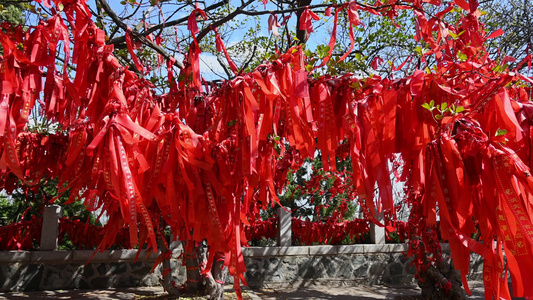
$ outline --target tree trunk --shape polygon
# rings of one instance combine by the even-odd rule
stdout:
[[[422,290],[422,297],[425,299],[440,299],[461,300],[466,299],[466,294],[462,286],[461,278],[459,272],[453,268],[453,263],[441,260],[437,263],[436,267],[430,264],[426,270],[419,273],[419,277],[418,284]]]
[[[186,270],[187,278],[185,284],[181,287],[184,294],[191,295],[197,295],[202,291],[203,285],[200,267],[201,262],[198,256],[198,248],[202,246],[200,243],[196,243],[193,247],[191,252],[186,252],[184,257],[185,261]]]
[[[179,291],[172,280],[172,272],[170,262],[171,257],[172,259],[172,250],[168,248],[169,240],[164,241],[165,237],[161,236],[158,240],[158,246],[161,251],[164,258],[162,262],[162,270],[163,278],[159,279],[160,284],[162,285],[165,291],[169,293],[169,295],[174,296],[179,296]]]
[[[185,253],[184,260],[187,272],[186,271],[187,278],[186,282],[179,288],[175,287],[171,279],[171,272],[167,272],[160,281],[166,292],[173,296],[208,296],[208,299],[214,299],[219,300],[223,299],[224,285],[225,280],[224,257],[223,253],[216,253],[214,262],[210,271],[203,275],[200,273],[206,268],[208,258],[207,249],[203,243],[195,243],[191,250]],[[170,270],[170,260],[166,258],[163,262],[163,270]],[[190,240],[189,243],[194,243]]]
[[[215,253],[215,259],[208,277],[206,279],[206,294],[212,297],[210,299],[223,299],[224,285],[225,281],[224,258],[224,254],[219,252]]]
[[[163,267],[163,271],[164,273],[163,278],[159,280],[160,283],[163,287],[165,291],[169,293],[169,295],[174,296],[179,296],[180,294],[178,289],[174,284],[172,280],[172,272],[170,264],[170,257],[172,256],[168,256],[169,258],[164,259],[162,263]]]

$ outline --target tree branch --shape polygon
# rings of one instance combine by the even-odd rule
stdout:
[[[138,35],[147,36],[152,33],[165,28],[181,24],[187,22],[189,16],[187,16],[182,18],[156,25],[149,28]],[[208,12],[212,10],[216,9],[230,2],[228,0],[223,0],[216,3],[204,9],[204,11]],[[120,37],[114,38],[108,41],[108,44],[112,44],[116,45],[121,44],[125,42],[125,35]]]
[[[240,71],[242,72],[243,70],[247,68],[249,64],[255,56],[257,48],[257,44],[256,46],[254,43],[252,52],[250,56],[244,63],[241,67]]]
[[[286,9],[271,11],[273,10],[257,11],[241,11],[241,13],[247,15],[252,16],[256,16],[274,13],[279,14],[287,13],[300,12],[307,8],[311,10],[318,8],[325,8],[333,6],[331,3],[326,3],[324,4],[319,4],[304,6],[300,6]],[[377,10],[388,8],[395,6],[400,5],[412,8],[420,11],[421,10],[411,5],[405,3],[401,3],[401,0],[394,3],[377,6],[373,6],[362,3],[356,1],[357,5],[363,8]],[[341,6],[342,4],[337,5]]]
[[[145,45],[151,48],[168,60],[173,57],[153,42],[149,40],[144,35],[140,34],[134,29],[132,31],[132,35],[135,37]],[[127,31],[128,26],[119,18],[109,5],[106,0],[96,0],[104,10],[111,18],[115,23],[125,31]],[[175,66],[181,69],[184,69],[184,65],[175,59],[174,64]]]
[[[234,76],[231,71],[228,67],[224,62],[222,58],[222,52],[221,54],[220,52],[216,54],[216,57],[218,62],[221,66],[229,79],[232,79]]]
[[[245,12],[243,9],[252,3],[256,1],[252,0],[249,0],[247,1],[242,3],[242,5],[236,9],[236,10],[222,18],[214,22],[209,26],[203,29],[196,37],[199,43],[202,38],[206,36],[205,35],[213,29],[211,28],[216,28],[233,19],[237,16],[237,15],[242,14]]]

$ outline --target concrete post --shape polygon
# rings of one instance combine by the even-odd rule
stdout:
[[[59,230],[58,226],[59,224],[59,219],[62,213],[62,208],[57,205],[51,205],[45,207],[43,217],[40,246],[40,250],[57,250],[57,246]]]
[[[173,237],[175,236],[171,233],[170,237],[169,250],[172,251],[176,250],[177,249],[182,247],[182,245],[181,241],[176,238],[178,237]]]
[[[278,226],[278,246],[291,246],[292,244],[292,240],[291,217],[291,213],[286,211],[283,208],[279,207],[278,210],[279,221]]]
[[[382,227],[377,225],[371,222],[370,227],[370,237],[371,243],[376,244],[385,244],[386,242],[385,227]],[[383,217],[380,217],[379,220],[382,221]]]

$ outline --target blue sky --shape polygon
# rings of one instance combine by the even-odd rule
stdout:
[[[219,73],[225,76],[224,71],[218,62],[216,56],[206,53],[202,53],[200,59],[202,76],[207,80],[220,79]],[[228,48],[241,41],[244,35],[249,28],[256,25],[256,21],[252,19],[247,21],[245,26],[237,29],[232,34],[225,37],[225,43]],[[323,44],[329,42],[329,30],[332,26],[324,26],[312,34],[307,46],[313,49],[318,43]],[[175,9],[183,4],[176,5],[174,4],[164,3],[162,6],[164,16],[169,16],[173,13],[172,20],[188,16],[193,7],[189,6],[182,10],[174,13]],[[135,9],[130,5],[123,5],[118,1],[114,1],[108,0],[111,6],[117,13],[124,12],[123,16],[129,14]],[[259,35],[267,37],[271,35],[268,31],[268,23],[269,13],[259,17],[260,30]],[[147,22],[150,24],[158,24],[159,20],[160,10],[154,6],[147,15]],[[262,3],[258,1],[254,6],[259,10],[276,10],[276,5],[267,2],[266,9]],[[289,21],[289,25],[294,28],[296,21],[296,17],[294,13]],[[145,13],[147,9],[139,9],[134,19],[138,20],[138,17]],[[237,59],[244,54],[230,51],[230,55]],[[206,1],[205,5],[201,2],[200,9],[212,4],[216,1]],[[238,22],[242,21],[247,17],[244,15],[239,15],[234,20]],[[177,28],[188,35],[187,26],[181,26]],[[315,27],[319,26],[325,19],[313,22]],[[133,20],[127,24],[134,28],[135,25]],[[94,8],[94,0],[87,3]],[[332,17],[329,17],[330,21],[332,24]],[[239,3],[232,2],[235,6]],[[201,31],[201,23],[199,22],[199,26]],[[278,18],[282,17],[278,13]],[[177,57],[177,59],[182,59],[182,57]]]

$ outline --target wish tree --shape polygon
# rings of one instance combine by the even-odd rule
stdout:
[[[247,243],[242,226],[259,217],[259,212],[279,201],[277,196],[286,182],[286,172],[301,165],[304,159],[320,153],[324,170],[335,174],[339,146],[345,149],[351,160],[350,183],[368,219],[380,225],[378,213],[394,214],[390,162],[398,154],[404,166],[397,178],[405,183],[405,202],[410,206],[409,233],[409,254],[414,256],[423,291],[427,297],[465,297],[461,285],[468,292],[466,277],[472,250],[484,257],[484,278],[486,297],[510,299],[506,270],[510,270],[514,296],[533,296],[533,287],[527,284],[533,270],[532,191],[531,91],[532,79],[521,73],[530,69],[531,57],[528,53],[519,58],[492,59],[485,43],[502,35],[503,31],[486,32],[477,1],[454,0],[443,5],[438,1],[361,2],[298,4],[276,11],[248,10],[249,1],[223,16],[210,14],[226,2],[216,2],[209,6],[194,2],[190,15],[167,23],[186,26],[191,39],[179,61],[161,45],[160,25],[131,28],[105,0],[99,0],[94,11],[83,1],[44,0],[41,7],[50,13],[33,26],[14,26],[4,23],[0,35],[2,50],[0,124],[2,187],[11,191],[18,180],[28,188],[35,187],[43,176],[58,177],[61,193],[70,189],[71,201],[83,201],[90,211],[103,210],[109,217],[100,251],[112,245],[120,229],[127,228],[130,245],[161,252],[160,262],[172,256],[162,231],[167,227],[184,243],[188,280],[181,290],[165,281],[165,288],[172,293],[192,292],[206,284],[209,294],[221,298],[221,270],[226,265],[239,295],[245,267],[241,247]],[[334,18],[328,46],[321,49],[319,57],[312,57],[297,41],[251,70],[234,62],[216,28],[239,15],[269,15],[268,28],[274,32],[286,25],[292,12],[298,17],[298,36],[312,39],[313,25],[321,16]],[[397,63],[390,61],[388,75],[376,71],[363,79],[348,72],[341,75],[321,75],[348,59],[355,45],[354,30],[363,25],[359,14],[366,13],[395,22],[396,15],[405,12],[413,13],[414,40],[423,46],[419,53]],[[200,68],[201,40],[209,34],[225,60],[230,79],[220,82],[204,81]],[[27,130],[32,109],[62,128],[48,137]],[[152,49],[169,87],[161,94],[147,77],[152,71],[148,57],[140,54],[146,48]],[[456,275],[444,259],[435,232],[438,218],[442,238],[449,242]],[[348,52],[337,51],[338,31],[348,32]],[[114,22],[113,33],[101,28],[103,14]],[[370,65],[377,69],[386,62],[377,55]],[[163,0],[150,3],[164,14]],[[205,240],[210,249],[206,255],[200,246]],[[480,239],[470,238],[478,231]]]

